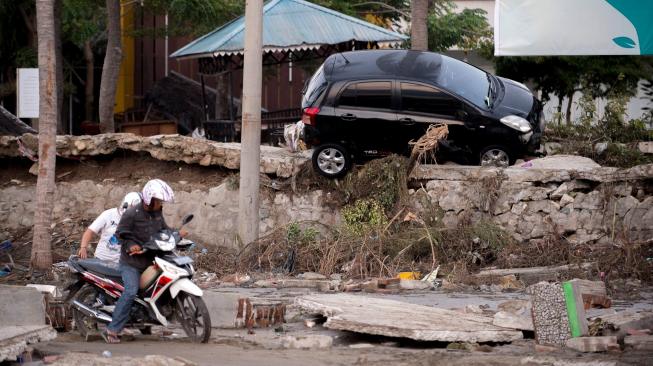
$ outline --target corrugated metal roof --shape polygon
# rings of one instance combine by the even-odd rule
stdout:
[[[371,42],[401,42],[409,37],[361,20],[303,0],[273,0],[265,4],[263,12],[263,47],[265,51],[305,49],[316,48],[328,44],[336,44],[353,40]],[[194,58],[242,53],[244,46],[244,15],[199,38],[173,53],[170,57],[185,58]]]

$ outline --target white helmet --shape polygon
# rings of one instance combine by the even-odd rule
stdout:
[[[174,202],[174,193],[171,187],[166,183],[162,180],[158,179],[154,179],[147,182],[144,187],[142,193],[142,197],[143,201],[146,205],[150,205],[152,198],[156,198],[164,202]]]
[[[137,192],[128,192],[130,193],[126,194],[121,203],[120,207],[118,208],[121,214],[126,210],[131,207],[137,205],[141,202],[141,197],[139,193]]]

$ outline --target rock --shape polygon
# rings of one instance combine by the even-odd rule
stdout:
[[[555,155],[542,158],[531,160],[532,168],[537,169],[562,169],[585,170],[590,170],[594,168],[600,168],[600,165],[595,162],[591,159],[584,157],[573,155]]]
[[[551,346],[538,344],[535,344],[535,351],[538,353],[546,353],[559,352],[560,350],[560,348],[555,346]]]
[[[502,290],[517,290],[522,289],[525,287],[523,282],[517,279],[515,275],[511,273],[511,275],[502,276],[499,280],[499,286],[501,286]]]
[[[504,302],[503,302],[498,305],[498,309],[501,311],[517,314],[528,311],[530,311],[531,306],[531,302],[527,300],[509,300]]]
[[[653,335],[637,335],[635,336],[629,336],[625,337],[624,342],[624,346],[632,348],[638,350],[653,351]]]
[[[281,345],[283,348],[294,349],[324,349],[331,348],[333,344],[333,339],[331,336],[323,335],[306,335],[302,336],[286,336],[281,339]]]
[[[603,198],[600,191],[593,191],[589,193],[584,195],[579,194],[576,198],[574,204],[574,208],[578,209],[582,209],[595,210],[603,208]]]
[[[598,155],[602,155],[607,149],[609,145],[609,143],[607,142],[599,142],[594,145],[594,152]]]
[[[363,349],[372,348],[376,347],[372,344],[368,343],[359,343],[355,344],[352,344],[348,346],[349,348],[354,349]]]
[[[638,143],[638,148],[642,153],[649,154],[653,154],[653,142],[651,141],[644,141]]]
[[[560,203],[558,204],[562,207],[564,207],[574,202],[575,201],[574,198],[567,194],[565,194],[560,198]]]
[[[552,155],[556,154],[560,151],[562,150],[562,144],[555,142],[546,142],[548,143],[544,143],[544,149],[547,155]]]
[[[621,349],[617,341],[617,336],[603,336],[601,337],[581,337],[571,338],[566,341],[565,345],[569,348],[585,353],[590,352],[596,352],[617,351]]]
[[[38,162],[34,163],[33,163],[29,170],[29,173],[35,176],[38,176]]]
[[[297,276],[298,278],[306,280],[322,280],[326,279],[326,276],[323,275],[315,272],[305,272]]]

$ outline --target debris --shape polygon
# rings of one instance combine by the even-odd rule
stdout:
[[[476,274],[477,277],[499,276],[514,275],[533,275],[556,274],[559,272],[582,269],[587,269],[594,265],[594,263],[585,263],[578,265],[574,264],[570,265],[538,267],[522,268],[498,269],[485,269]]]
[[[562,284],[564,293],[567,312],[569,321],[569,325],[572,337],[586,336],[589,334],[587,321],[580,288],[580,282],[568,281]]]
[[[499,304],[498,307],[499,311],[510,312],[508,313],[519,314],[525,311],[529,312],[532,306],[530,301],[526,300],[509,300]]]
[[[536,341],[541,344],[562,346],[571,336],[569,328],[569,322],[563,289],[558,283],[541,282],[529,287],[528,291],[531,296],[532,306],[532,315]]]
[[[489,309],[489,305],[486,304],[482,305],[473,305],[469,304],[471,305],[466,305],[464,311],[465,313],[476,314],[484,314],[485,310]]]
[[[327,317],[325,328],[396,337],[402,337],[424,341],[467,342],[508,342],[522,338],[522,332],[498,327],[491,324],[493,318],[472,314],[463,314],[456,311],[379,298],[372,298],[341,293],[333,295],[309,295],[296,298],[295,303],[304,310],[311,313],[319,313]]]
[[[325,335],[307,335],[303,336],[286,336],[281,339],[281,344],[283,348],[296,349],[324,349],[331,348],[333,344],[333,338],[329,336]]]
[[[533,331],[534,329],[532,317],[528,314],[516,314],[502,311],[495,313],[493,320],[493,325],[506,328],[516,329],[529,331]]]
[[[585,310],[595,307],[606,308],[611,308],[611,299],[607,295],[607,290],[604,282],[600,281],[593,281],[578,279],[574,279],[569,282],[578,284],[579,290],[582,296]]]
[[[256,326],[263,328],[275,325],[282,324],[285,320],[286,307],[285,304],[279,303],[262,302],[254,303],[248,298],[242,298],[238,300],[238,306],[236,318],[236,326],[240,326],[244,325],[250,331]]]
[[[523,282],[517,279],[517,277],[513,274],[511,275],[502,276],[499,280],[500,281],[499,285],[504,291],[507,290],[517,290],[522,289],[525,287]]]
[[[421,273],[419,272],[400,272],[396,277],[402,280],[419,280],[421,276]]]
[[[243,274],[235,273],[222,277],[221,280],[223,282],[227,282],[232,283],[236,285],[240,285],[244,283],[248,282],[252,279],[251,278],[248,274]]]
[[[351,344],[350,343],[349,348],[354,349],[361,349],[372,348],[376,347],[372,344],[368,343],[359,343],[355,344]]]
[[[400,289],[405,290],[428,290],[433,288],[433,287],[432,283],[424,281],[418,280],[405,279],[401,279],[399,285]]]
[[[65,172],[57,175],[56,178],[56,179],[60,179],[65,177],[73,173],[71,172],[73,171],[67,171],[69,172]]]
[[[326,278],[327,277],[323,275],[315,272],[305,272],[297,276],[299,279],[310,280],[325,280]]]
[[[636,336],[629,336],[625,337],[624,342],[625,347],[631,347],[635,349],[640,350],[653,351],[653,335],[638,335]]]
[[[535,344],[535,351],[538,353],[547,353],[556,352],[560,351],[560,348],[555,346],[544,345],[540,344]]]
[[[620,346],[617,342],[617,336],[604,336],[602,337],[581,337],[571,338],[566,341],[565,345],[569,348],[582,352],[597,352],[616,351],[620,350]]]

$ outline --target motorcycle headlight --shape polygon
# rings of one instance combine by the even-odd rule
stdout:
[[[521,117],[513,115],[509,115],[504,117],[500,119],[500,122],[507,126],[523,133],[531,132],[531,126],[529,122],[525,119]]]

